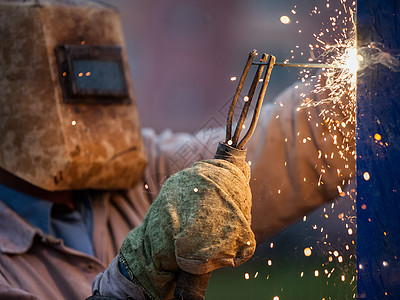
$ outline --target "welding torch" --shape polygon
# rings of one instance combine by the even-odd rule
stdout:
[[[275,61],[274,66],[287,67],[306,68],[317,68],[336,69],[342,69],[346,67],[342,66],[335,66],[331,64],[313,63],[292,63],[280,62],[276,62]],[[266,63],[260,62],[254,62],[251,64],[256,65],[266,65]]]

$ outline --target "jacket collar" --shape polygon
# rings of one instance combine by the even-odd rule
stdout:
[[[0,202],[0,251],[3,253],[15,254],[19,254],[27,252],[30,248],[32,246],[34,237],[38,234],[44,236],[41,230],[32,226],[19,216],[1,201]]]

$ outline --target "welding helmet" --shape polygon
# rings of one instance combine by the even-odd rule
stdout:
[[[80,189],[125,189],[133,186],[142,175],[146,160],[128,67],[127,56],[118,12],[109,6],[90,1],[64,0],[9,1],[0,0],[0,159],[1,168],[36,186],[49,191]]]

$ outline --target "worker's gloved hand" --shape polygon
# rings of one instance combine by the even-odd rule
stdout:
[[[215,159],[198,162],[191,167],[175,174],[166,181],[160,193],[146,215],[142,225],[132,230],[125,239],[120,250],[119,260],[127,271],[132,281],[139,285],[150,299],[202,299],[212,270],[224,266],[237,266],[251,257],[255,249],[255,237],[250,227],[251,193],[249,185],[250,169],[245,160],[246,151],[233,148],[225,144],[220,144]],[[189,291],[186,285],[192,286]]]

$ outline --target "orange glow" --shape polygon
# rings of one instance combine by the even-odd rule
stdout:
[[[304,255],[308,257],[311,256],[312,252],[311,248],[308,247],[304,249]]]

